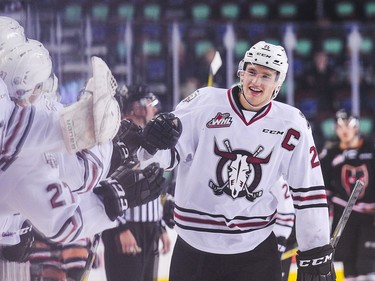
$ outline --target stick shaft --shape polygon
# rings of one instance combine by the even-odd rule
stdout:
[[[211,70],[208,77],[207,87],[208,86],[213,86],[213,73],[212,75]]]
[[[363,182],[359,180],[357,180],[346,206],[333,233],[331,239],[330,243],[334,249],[336,247],[339,240],[347,222],[349,218],[353,208],[363,188]]]
[[[88,281],[89,275],[93,265],[98,246],[100,242],[101,237],[101,233],[95,235],[91,246],[90,250],[85,266],[84,272],[80,280],[81,281]]]

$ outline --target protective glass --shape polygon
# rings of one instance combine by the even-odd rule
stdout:
[[[277,78],[277,75],[276,77],[270,74],[263,73],[259,73],[254,69],[250,69],[248,70],[244,70],[240,71],[245,75],[243,76],[247,76],[250,78],[259,80],[261,84],[268,86],[272,85],[276,82]]]
[[[148,93],[145,98],[141,99],[140,101],[141,105],[145,106],[154,107],[155,107],[159,109],[160,105],[159,101],[156,96],[152,93]]]
[[[339,127],[344,127],[346,126],[350,128],[357,128],[359,126],[359,122],[357,118],[353,117],[347,118],[339,118],[341,117],[337,118],[337,123]]]
[[[255,70],[253,69],[249,69],[251,70],[242,70],[243,75],[248,77],[252,79],[257,79],[262,84],[267,86],[275,84],[277,79],[277,76],[272,75],[264,73],[259,73]]]

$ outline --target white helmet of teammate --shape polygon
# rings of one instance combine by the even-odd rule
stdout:
[[[55,101],[60,101],[61,98],[58,92],[58,79],[56,75],[52,72],[51,72],[50,76],[43,82],[43,86],[42,93],[47,99]],[[34,44],[37,48],[38,46],[42,52],[45,52],[45,55],[49,57],[50,56],[49,52],[40,41],[28,38],[29,39],[27,39],[30,44]]]
[[[4,103],[12,102],[10,100],[10,99],[7,87],[3,80],[0,77],[0,108],[4,109],[3,104]],[[3,125],[0,121],[0,128]]]
[[[53,73],[51,73],[51,75],[43,84],[43,88],[42,90],[43,94],[48,100],[55,101],[59,102],[61,99],[61,97],[58,91],[58,80],[57,76]]]
[[[0,109],[1,107],[0,114],[0,151],[3,151],[2,146],[3,148],[3,136],[6,126],[6,124],[9,119],[10,118],[13,107],[13,102],[11,102],[9,97],[8,90],[5,84],[1,78],[0,80]]]
[[[24,28],[15,20],[9,17],[4,16],[0,16],[0,57],[4,55],[5,52],[17,46],[18,45],[22,44],[27,40],[24,33]]]
[[[0,76],[4,81],[8,88],[10,98],[16,101],[22,101],[29,103],[32,96],[40,95],[42,93],[43,83],[51,76],[52,70],[52,62],[48,50],[39,42],[35,40],[31,40],[13,49],[4,56],[0,62]]]
[[[251,47],[245,54],[244,58],[240,61],[238,69],[237,74],[240,78],[241,71],[245,70],[246,63],[256,64],[267,67],[273,69],[277,71],[279,76],[278,75],[277,85],[279,86],[275,91],[272,96],[273,100],[276,97],[286,77],[288,69],[288,61],[286,53],[283,47],[278,45],[271,44],[264,41],[260,41]]]

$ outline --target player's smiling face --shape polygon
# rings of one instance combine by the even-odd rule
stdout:
[[[260,65],[252,64],[248,64],[245,69],[241,74],[241,78],[243,82],[243,95],[240,96],[240,100],[242,105],[246,109],[255,111],[259,109],[263,106],[270,102],[274,90],[278,88],[277,81],[278,76],[276,71],[272,69]]]

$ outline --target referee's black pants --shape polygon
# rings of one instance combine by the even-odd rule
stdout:
[[[137,241],[138,246],[142,248],[142,252],[136,255],[126,254],[122,253],[118,238],[119,228],[110,229],[103,232],[104,255],[106,276],[107,281],[156,281],[157,279],[159,255],[158,250],[158,243],[160,235],[160,227],[158,222],[127,222],[127,226],[131,231]]]

